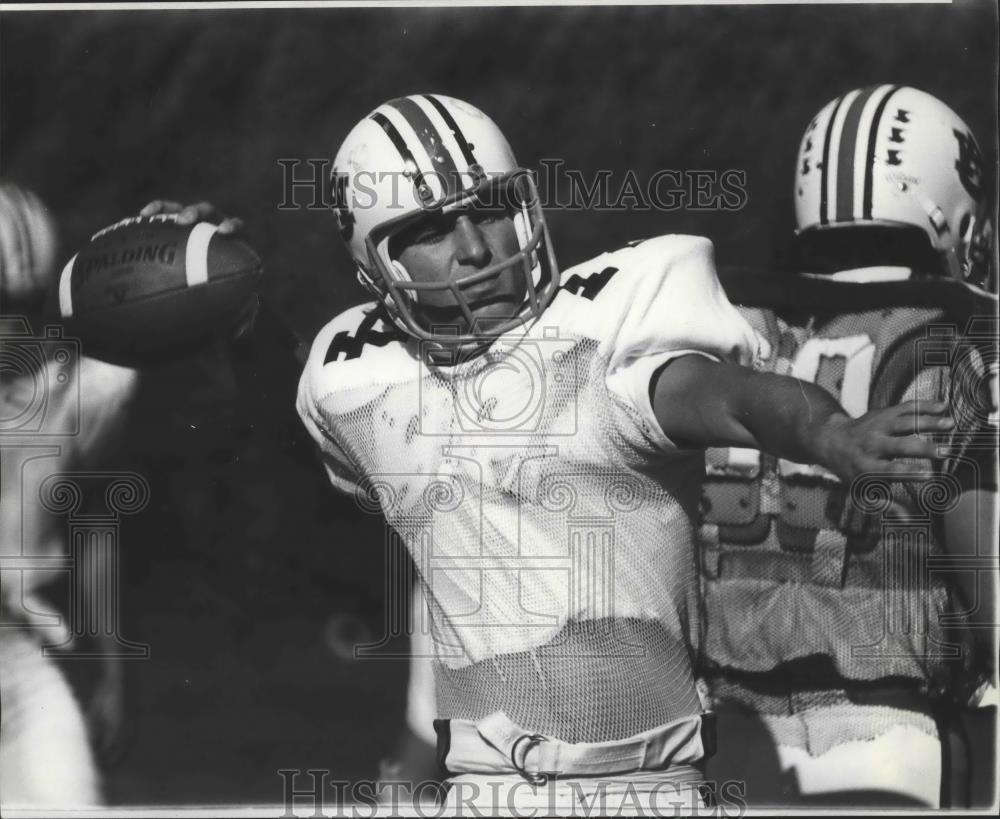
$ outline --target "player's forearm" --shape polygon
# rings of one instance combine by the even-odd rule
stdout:
[[[695,356],[689,356],[670,363],[661,373],[653,391],[653,409],[668,437],[683,445],[698,447],[738,446],[756,448],[792,461],[828,466],[842,424],[850,420],[844,410],[828,393],[812,384],[785,376],[757,372],[741,366],[717,363]]]
[[[667,364],[654,374],[650,389],[654,414],[667,437],[681,447],[754,447],[792,461],[820,464],[847,482],[864,473],[899,474],[911,479],[919,476],[913,461],[928,468],[937,453],[935,442],[920,437],[921,433],[941,433],[954,427],[945,402],[910,402],[869,412],[857,419],[851,418],[829,394],[817,386],[788,377],[756,372],[741,366],[720,363],[690,354]]]
[[[790,461],[820,465],[835,470],[834,444],[849,417],[843,408],[829,393],[813,384],[790,377],[766,373],[750,372],[733,396],[733,410],[737,420],[745,427],[754,447]]]

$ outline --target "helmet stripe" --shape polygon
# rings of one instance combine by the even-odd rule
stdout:
[[[882,99],[875,112],[870,126],[866,156],[866,163],[862,212],[862,219],[872,219],[872,211],[873,183],[877,133],[883,113],[890,98],[899,90],[901,86],[892,86]]]
[[[853,200],[851,204],[852,220],[861,220],[863,209],[864,178],[866,174],[868,163],[868,135],[877,108],[882,99],[890,90],[892,86],[884,83],[870,96],[863,109],[857,127],[857,136],[854,156],[853,189]]]
[[[829,224],[828,213],[828,168],[830,156],[830,147],[834,122],[845,97],[840,97],[836,102],[830,115],[827,125],[823,148],[820,193],[820,224],[825,225]]]
[[[73,280],[72,275],[75,262],[79,254],[75,254],[65,265],[60,276],[58,287],[58,298],[60,310],[60,316],[63,318],[71,318],[73,314],[72,289]]]
[[[456,164],[439,131],[421,107],[412,98],[404,97],[386,103],[400,113],[414,132],[431,162],[432,167],[447,192],[454,193],[458,186],[458,172]]]
[[[468,141],[449,111],[437,98],[431,95],[424,95],[424,97],[435,109],[442,118],[452,133],[463,154],[466,161],[469,166],[476,164],[476,160],[473,150],[473,146]]]
[[[860,121],[865,107],[872,96],[881,86],[869,86],[856,95],[848,107],[839,138],[836,189],[836,222],[849,221],[853,218],[855,168],[855,161]]]
[[[22,276],[27,276],[29,280],[33,277],[34,272],[34,259],[33,261],[31,235],[27,221],[30,217],[29,212],[30,203],[24,191],[18,189],[14,191],[14,195],[17,200],[14,223],[15,230],[18,235],[17,247]]]
[[[11,255],[13,251],[13,240],[6,235],[13,229],[13,209],[9,202],[7,193],[3,186],[0,186],[0,292],[2,292],[6,277],[12,275],[14,268],[14,263]]]
[[[377,111],[370,115],[370,118],[382,128],[403,160],[404,165],[413,168],[413,183],[419,189],[424,183],[423,176],[412,153],[400,133],[384,114]]]
[[[469,146],[465,144],[460,144],[455,133],[438,111],[428,99],[427,95],[411,97],[430,119],[437,129],[457,166],[463,171],[463,176],[475,177],[465,155]]]

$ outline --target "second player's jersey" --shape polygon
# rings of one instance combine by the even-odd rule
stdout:
[[[546,312],[524,332],[503,335],[482,355],[449,367],[433,366],[370,305],[347,312],[319,333],[299,386],[299,412],[323,452],[332,483],[355,494],[362,509],[382,514],[406,542],[425,584],[434,627],[439,716],[477,719],[498,709],[526,728],[573,741],[605,740],[629,735],[700,711],[691,670],[692,637],[698,631],[692,523],[703,466],[702,451],[681,451],[664,436],[649,404],[652,372],[672,358],[691,353],[749,363],[758,339],[726,300],[715,275],[710,242],[695,237],[667,236],[609,253],[564,272],[561,289]]]
[[[94,465],[120,428],[124,412],[138,385],[138,372],[90,358],[61,355],[45,361],[39,369],[0,383],[0,397],[5,419],[22,417],[32,423],[0,429],[0,557],[52,557],[67,552],[66,533],[53,514],[44,508],[42,494],[49,477]],[[23,599],[52,579],[59,573],[40,569],[15,569],[0,571],[0,602],[6,609],[0,620],[16,621],[32,614]]]
[[[941,571],[934,571],[934,560],[940,557],[935,514],[947,504],[940,485],[890,482],[872,475],[850,488],[822,468],[779,461],[754,450],[709,450],[700,535],[705,597],[704,657],[709,669],[755,673],[814,674],[804,685],[819,689],[877,681],[891,680],[938,693],[947,688],[956,651],[969,652],[946,628],[947,616],[953,605]],[[932,327],[946,327],[944,311],[926,307],[876,307],[839,313],[807,308],[781,317],[766,308],[741,308],[742,315],[772,342],[767,368],[819,384],[835,396],[852,416],[910,399],[945,400],[950,394],[950,371]]]

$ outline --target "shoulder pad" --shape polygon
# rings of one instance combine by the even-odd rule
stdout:
[[[316,406],[322,404],[337,412],[345,412],[368,401],[386,385],[419,376],[419,364],[404,334],[390,322],[382,318],[378,303],[372,302],[348,309],[330,322],[320,331],[313,343],[303,374],[304,397]]]
[[[663,266],[664,262],[684,253],[686,249],[699,248],[706,250],[709,256],[713,255],[712,243],[707,238],[681,235],[664,235],[653,239],[635,240],[616,250],[606,252],[563,271],[559,292],[579,296],[593,302],[609,282],[620,273],[649,272],[651,267]]]
[[[614,366],[640,356],[676,351],[702,352],[721,358],[749,363],[757,351],[757,343],[751,330],[725,297],[715,272],[714,247],[707,238],[683,235],[665,235],[614,251],[566,271],[563,293],[592,301],[592,309],[579,311],[586,314],[586,333],[598,341]]]
[[[327,334],[328,341],[323,358],[323,365],[331,363],[371,357],[374,353],[374,348],[382,348],[394,342],[404,342],[406,337],[395,325],[384,319],[379,305],[373,302],[351,308],[338,316],[321,331],[320,336]]]

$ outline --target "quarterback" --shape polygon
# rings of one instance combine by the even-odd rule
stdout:
[[[906,403],[852,417],[828,392],[806,381],[751,369],[767,356],[766,344],[727,300],[716,276],[711,242],[695,236],[663,236],[607,253],[561,274],[530,172],[519,166],[499,128],[478,108],[447,96],[426,94],[390,100],[362,119],[347,136],[334,160],[333,181],[340,231],[374,300],[344,312],[318,334],[301,378],[297,409],[319,447],[332,484],[385,518],[407,545],[419,569],[431,620],[439,760],[449,780],[452,805],[478,803],[494,810],[534,805],[572,807],[585,793],[642,793],[661,802],[686,794],[693,806],[712,734],[695,685],[692,662],[699,625],[694,535],[705,446],[756,447],[794,463],[818,463],[847,482],[869,472],[913,477],[935,454],[934,444],[918,435],[951,429],[946,402]]]
[[[970,418],[984,428],[956,430],[945,443],[965,451],[935,475],[936,496],[888,483],[884,509],[868,509],[852,500],[850,488],[828,470],[768,457],[755,449],[709,449],[699,538],[705,599],[704,667],[721,736],[745,738],[723,743],[710,767],[714,776],[746,779],[750,803],[938,806],[942,783],[941,717],[946,702],[967,697],[983,680],[983,668],[968,630],[947,628],[947,617],[966,610],[990,632],[992,582],[976,584],[977,573],[932,571],[944,552],[995,567],[995,447],[963,448],[962,438],[993,439],[986,414],[961,410],[963,401],[989,405],[988,379],[948,362],[976,360],[974,348],[963,349],[961,336],[974,316],[996,316],[996,299],[990,292],[989,226],[981,155],[969,128],[953,111],[931,95],[906,86],[879,85],[850,91],[822,107],[803,134],[795,171],[797,241],[806,274],[759,280],[740,271],[723,278],[729,297],[743,304],[741,314],[770,341],[765,368],[813,382],[830,391],[854,417],[902,399],[951,400],[957,417]],[[964,601],[957,602],[953,580],[967,580]],[[769,757],[777,764],[771,777],[759,769]],[[978,527],[953,525],[971,519]]]

